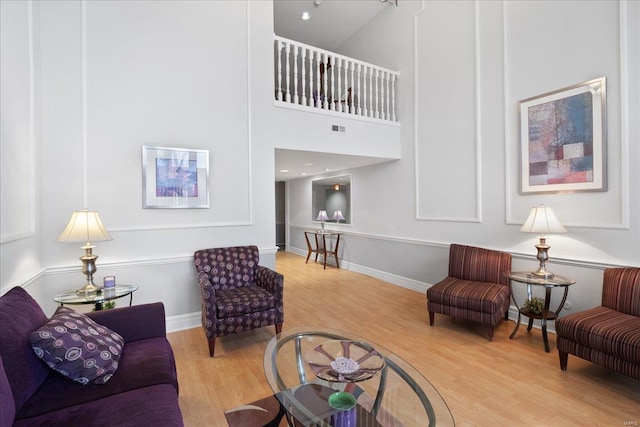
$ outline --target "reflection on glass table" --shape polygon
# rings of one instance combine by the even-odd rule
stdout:
[[[130,297],[129,305],[131,306],[132,303],[133,293],[138,290],[139,286],[135,285],[120,284],[114,287],[108,288],[100,288],[100,292],[84,294],[78,294],[75,290],[71,290],[63,292],[54,296],[53,300],[61,305],[69,304],[74,305],[93,304],[96,310],[102,310],[104,302],[109,301],[128,296]]]
[[[265,374],[272,389],[285,408],[290,425],[339,426],[436,426],[455,426],[451,412],[437,390],[419,372],[406,362],[380,345],[346,332],[322,328],[297,328],[284,331],[272,339],[265,350],[264,361]],[[316,375],[305,358],[313,350],[335,340],[358,342],[358,347],[371,350],[383,357],[382,368],[368,379],[357,381],[329,381],[322,379],[322,375]],[[329,397],[340,391],[351,393],[356,399],[356,406],[345,411],[331,406]],[[330,352],[330,358],[336,358],[341,354]]]

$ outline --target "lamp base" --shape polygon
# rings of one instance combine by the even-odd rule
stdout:
[[[102,287],[97,286],[93,281],[93,275],[96,270],[95,262],[98,256],[93,254],[92,250],[94,246],[87,245],[82,248],[86,250],[83,256],[79,258],[83,262],[82,271],[86,276],[85,284],[82,288],[75,290],[76,294],[81,295],[87,295],[94,294],[102,292]]]
[[[546,269],[546,263],[549,259],[548,252],[550,246],[546,244],[546,240],[544,237],[540,237],[540,243],[535,246],[538,252],[536,257],[539,261],[539,268],[531,273],[532,275],[548,279],[554,278],[554,274],[550,272]]]

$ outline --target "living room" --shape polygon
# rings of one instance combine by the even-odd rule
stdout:
[[[57,309],[52,296],[81,285],[80,244],[55,242],[74,210],[96,209],[114,240],[97,243],[97,278],[112,275],[122,282],[139,284],[133,304],[161,301],[165,306],[169,332],[198,327],[200,320],[200,295],[193,268],[193,251],[208,247],[254,244],[260,248],[262,264],[275,267],[274,151],[279,148],[367,156],[368,141],[380,151],[385,142],[375,138],[379,124],[364,124],[348,118],[319,117],[305,135],[299,126],[282,126],[308,113],[275,108],[273,93],[273,6],[271,1],[115,2],[2,1],[2,82],[0,295],[17,285],[25,288],[50,315]],[[640,266],[640,80],[640,3],[632,1],[440,2],[401,1],[386,8],[340,48],[340,53],[399,71],[398,94],[399,135],[387,162],[338,172],[352,174],[352,222],[330,226],[343,232],[341,267],[421,292],[446,275],[449,243],[463,243],[511,252],[514,270],[534,269],[538,236],[519,231],[533,205],[552,206],[568,233],[548,236],[551,271],[577,280],[568,294],[569,313],[599,305],[603,270],[607,266]],[[599,191],[521,193],[518,101],[606,76],[606,111],[603,158],[606,185]],[[209,150],[209,209],[143,209],[141,146],[174,147]],[[311,207],[311,176],[287,181],[287,251],[305,253],[303,229],[319,227]],[[347,127],[344,135],[331,132],[331,123]]]

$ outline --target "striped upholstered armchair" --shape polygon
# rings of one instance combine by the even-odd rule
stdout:
[[[430,287],[427,291],[427,303],[430,325],[434,325],[435,312],[489,325],[489,341],[493,338],[494,327],[502,317],[507,318],[510,301],[510,288],[508,278],[502,274],[511,268],[511,255],[507,253],[475,247],[455,244],[451,244],[450,248],[448,277]]]
[[[257,246],[240,246],[232,247],[203,249],[195,252],[194,259],[197,275],[202,297],[202,324],[208,340],[210,357],[214,356],[215,338],[274,324],[276,333],[281,332],[284,319],[283,296],[283,285],[284,279],[282,275],[266,267],[259,265],[259,252]]]
[[[571,354],[616,371],[627,376],[640,380],[640,268],[609,268],[604,270],[602,298],[601,305],[587,310],[574,313],[557,319],[555,323],[560,366],[562,370],[567,370],[568,355]]]

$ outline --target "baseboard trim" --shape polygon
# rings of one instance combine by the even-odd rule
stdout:
[[[432,284],[415,280],[383,271],[378,270],[342,260],[340,262],[340,268],[367,275],[394,285],[398,286],[419,292],[425,292]],[[292,247],[288,247],[287,251],[301,256],[306,257],[307,251]],[[335,262],[329,257],[327,264],[335,266]]]
[[[168,333],[175,332],[195,328],[201,326],[201,312],[194,312],[180,315],[172,316],[166,318],[166,328]]]

